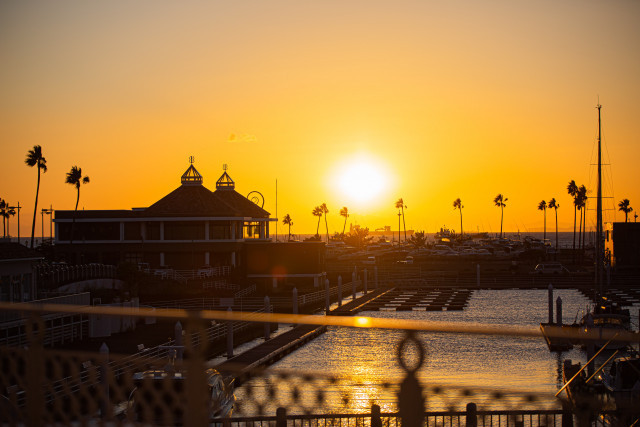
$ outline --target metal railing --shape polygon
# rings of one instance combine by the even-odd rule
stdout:
[[[70,265],[63,264],[51,265],[44,264],[35,266],[35,273],[37,282],[42,289],[52,289],[67,284],[84,280],[99,279],[111,279],[116,278],[117,272],[116,267],[112,265],[96,264]]]
[[[38,305],[0,303],[0,310],[23,312],[28,319],[25,324],[29,338],[28,347],[0,346],[0,412],[8,425],[35,425],[108,423],[118,425],[135,423],[201,425],[215,424],[245,426],[265,425],[274,426],[396,426],[411,427],[443,425],[458,426],[497,425],[530,426],[555,425],[630,425],[640,417],[637,408],[610,410],[605,407],[569,407],[569,401],[558,401],[558,409],[532,408],[539,399],[550,397],[541,393],[520,393],[519,409],[487,410],[468,405],[483,392],[497,404],[504,401],[503,392],[487,391],[481,387],[453,389],[449,387],[421,384],[416,373],[424,362],[424,346],[416,337],[416,332],[427,332],[542,338],[539,329],[531,327],[510,328],[502,326],[415,321],[396,319],[215,311],[155,310],[44,304]],[[397,360],[405,378],[398,384],[379,384],[381,388],[396,398],[397,412],[380,413],[375,406],[363,413],[321,413],[325,383],[314,383],[316,377],[334,383],[340,380],[323,374],[307,372],[282,372],[261,367],[247,371],[240,367],[227,367],[221,374],[234,376],[241,383],[250,378],[263,378],[267,399],[274,399],[280,386],[288,387],[292,407],[302,404],[302,414],[287,414],[287,407],[279,406],[277,414],[265,414],[266,403],[249,393],[249,386],[234,406],[234,417],[216,421],[209,397],[212,389],[205,376],[192,374],[208,369],[207,356],[209,342],[222,337],[220,327],[227,329],[241,322],[297,324],[301,329],[298,337],[284,340],[298,340],[314,328],[331,326],[407,331],[397,347]],[[51,312],[78,315],[145,317],[179,320],[185,327],[185,332],[177,334],[175,340],[134,355],[121,357],[102,351],[98,354],[47,349],[43,347],[44,323],[43,316]],[[466,405],[466,410],[428,411],[425,398],[428,394],[430,401],[445,395],[443,402]],[[277,345],[275,338],[264,342],[265,347],[271,345],[271,359],[276,360],[283,354],[275,354],[287,345]],[[640,343],[640,333],[628,332],[616,338]],[[410,347],[417,351],[417,361],[408,362],[406,350]],[[179,358],[173,367],[161,368],[174,353]],[[149,372],[149,381],[135,380],[135,372]],[[310,388],[314,397],[301,400],[303,388]],[[145,398],[132,403],[130,399],[135,390]],[[599,334],[583,334],[582,338],[603,339]],[[145,406],[142,412],[131,410],[135,403]],[[262,357],[257,349],[249,351],[248,356]],[[178,376],[171,372],[193,373]],[[153,372],[164,374],[157,378]]]

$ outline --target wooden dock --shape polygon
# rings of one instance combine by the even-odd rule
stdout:
[[[461,311],[466,307],[473,291],[466,289],[445,288],[439,289],[428,288],[406,289],[395,288],[388,292],[386,292],[374,300],[369,301],[362,309],[364,311],[441,311],[445,310],[450,311]]]
[[[306,325],[298,325],[291,330],[268,340],[261,344],[243,353],[229,359],[214,367],[219,371],[236,376],[236,385],[240,384],[244,375],[255,369],[269,366],[301,346],[307,343],[326,331],[326,326]],[[340,315],[344,316],[353,315],[369,302],[390,291],[391,290],[376,290],[353,300],[332,311],[329,315]]]

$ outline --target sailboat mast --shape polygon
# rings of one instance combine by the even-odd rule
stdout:
[[[597,205],[596,209],[597,213],[596,236],[596,252],[595,256],[596,272],[596,280],[600,293],[602,293],[603,279],[603,262],[604,258],[603,253],[602,224],[602,170],[601,147],[601,105],[598,103],[597,107],[598,111],[598,142],[597,187]]]

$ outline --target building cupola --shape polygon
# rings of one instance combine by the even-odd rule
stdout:
[[[190,155],[189,160],[191,164],[182,176],[181,179],[181,185],[202,185],[203,181],[202,175],[197,171],[193,165],[194,157]]]
[[[216,183],[216,189],[219,190],[234,190],[235,188],[235,183],[227,173],[226,171],[228,166],[224,163],[223,168],[224,172],[223,173]]]

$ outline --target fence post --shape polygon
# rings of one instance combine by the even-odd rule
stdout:
[[[381,410],[379,405],[373,404],[371,408],[371,427],[382,427],[381,414]]]
[[[563,322],[562,304],[562,300],[560,296],[559,295],[556,301],[556,322],[558,326],[562,326]]]
[[[43,424],[44,394],[42,384],[42,380],[44,377],[44,353],[43,349],[44,329],[44,324],[39,316],[32,314],[26,325],[26,329],[29,347],[26,353],[26,380],[27,388],[26,399],[27,417],[28,425],[34,426]]]
[[[330,283],[328,279],[325,279],[325,315],[328,315],[330,310],[330,294],[329,296]]]
[[[265,321],[264,326],[264,340],[267,341],[270,337],[270,323]],[[265,296],[264,300],[265,312],[266,313],[270,313],[270,301],[269,296]]]
[[[341,307],[342,305],[342,277],[340,276],[338,276],[338,306]]]
[[[100,364],[100,382],[102,387],[102,391],[103,395],[101,401],[101,418],[106,419],[111,419],[111,412],[109,393],[109,382],[107,373],[109,361],[109,350],[107,345],[103,341],[103,343],[99,350],[100,354],[101,363]]]
[[[297,288],[294,287],[292,291],[292,313],[295,315],[299,314],[298,313],[298,293]]]
[[[366,267],[363,272],[363,290],[365,296],[367,294],[368,282],[368,273]]]
[[[548,288],[548,322],[550,325],[553,324],[553,285],[549,283]]]
[[[477,427],[477,407],[475,403],[468,403],[466,407],[466,427]]]
[[[564,427],[573,427],[573,414],[571,410],[570,404],[565,400],[562,400],[562,409],[563,409],[561,422],[561,426]]]
[[[287,427],[287,412],[286,408],[282,407],[278,407],[276,411],[276,427]]]
[[[352,300],[355,300],[356,298],[356,283],[357,277],[356,273],[356,269],[354,266],[354,271],[352,274]]]
[[[183,330],[182,325],[180,321],[177,321],[174,328],[175,338],[175,346],[178,347],[182,347],[183,345],[183,337],[182,332]],[[176,352],[177,360],[182,361],[183,357],[183,348],[176,348]]]
[[[227,359],[229,359],[233,357],[234,356],[233,352],[234,344],[233,333],[234,335],[233,326],[233,322],[228,320],[227,325]],[[231,314],[232,310],[231,307],[228,307],[227,312]]]

